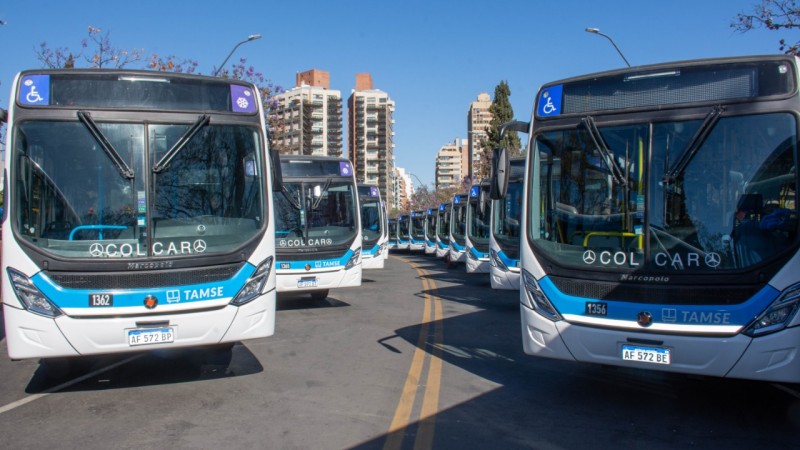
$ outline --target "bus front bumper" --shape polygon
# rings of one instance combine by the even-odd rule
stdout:
[[[14,359],[43,358],[132,352],[157,349],[187,347],[236,342],[242,340],[271,336],[274,332],[275,310],[275,291],[273,290],[241,306],[228,305],[218,309],[205,310],[161,315],[136,315],[117,317],[74,317],[63,315],[53,319],[7,305],[3,309],[5,319],[9,357]],[[129,331],[151,329],[153,328],[170,328],[174,331],[171,342],[136,345],[130,345]]]
[[[571,324],[565,321],[553,322],[520,304],[523,347],[526,354],[559,359],[644,369],[710,376],[796,383],[800,382],[800,346],[800,327],[789,328],[777,333],[760,337],[754,339],[741,334],[723,337],[643,333]],[[622,345],[665,348],[670,351],[670,364],[660,364],[622,360]]]

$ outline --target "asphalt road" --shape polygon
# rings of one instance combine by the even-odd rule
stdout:
[[[304,296],[280,297],[275,336],[237,344],[229,354],[208,349],[173,351],[164,350],[127,355],[79,359],[69,367],[32,360],[11,362],[0,345],[0,446],[4,448],[148,448],[403,449],[528,448],[557,449],[588,448],[796,448],[800,424],[800,386],[696,377],[539,359],[522,354],[517,292],[491,291],[486,275],[467,275],[462,266],[451,268],[427,256],[402,254],[389,259],[385,270],[365,271],[362,287],[333,291],[326,301],[313,301]]]

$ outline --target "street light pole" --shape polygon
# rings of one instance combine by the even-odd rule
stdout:
[[[214,71],[213,76],[217,76],[219,72],[224,66],[233,54],[238,47],[245,43],[255,40],[259,39],[263,36],[260,34],[254,34],[247,37],[247,39],[236,44],[233,48],[220,66]]]
[[[599,28],[590,27],[585,29],[585,31],[591,33],[599,35],[604,37],[608,39],[625,62],[628,67],[632,67],[628,61],[622,53],[611,37],[607,35],[600,32]]]

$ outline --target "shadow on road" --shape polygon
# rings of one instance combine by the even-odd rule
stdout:
[[[249,375],[262,372],[263,367],[256,357],[243,345],[238,344],[231,346],[225,345],[210,347],[162,350],[154,350],[142,353],[102,356],[90,356],[67,358],[43,359],[26,388],[26,393],[67,392],[115,389],[191,382]]]
[[[459,394],[467,400],[439,411],[435,416],[434,448],[494,448],[511,449],[534,448],[646,448],[650,449],[699,448],[796,448],[796,436],[800,426],[800,402],[796,393],[798,386],[739,380],[691,376],[631,368],[612,367],[531,357],[523,353],[517,292],[494,291],[469,275],[456,272],[435,261],[404,256],[427,269],[437,288],[424,293],[442,298],[445,318],[440,322],[443,332],[443,342],[426,341],[420,348],[430,354],[439,349],[443,361],[442,384],[446,387],[450,374],[468,378],[474,386],[474,395],[464,394],[470,387],[462,388]],[[433,326],[427,323],[398,329],[396,335],[417,347],[422,326]],[[478,309],[474,312],[447,317],[448,302],[468,303]],[[410,448],[419,432],[419,421],[405,428],[403,448]],[[383,448],[388,434],[353,447],[361,449]]]

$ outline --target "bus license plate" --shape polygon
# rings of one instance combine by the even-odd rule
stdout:
[[[316,287],[318,286],[318,282],[316,278],[312,278],[314,279],[302,279],[297,282],[297,287],[300,288]]]
[[[174,342],[175,336],[174,327],[165,327],[163,328],[158,328],[138,329],[128,330],[127,334],[128,338],[129,346],[134,346],[154,344],[169,343]]]
[[[626,361],[642,362],[645,363],[670,365],[671,361],[671,354],[669,349],[652,347],[642,347],[626,345],[622,345],[622,359]]]

